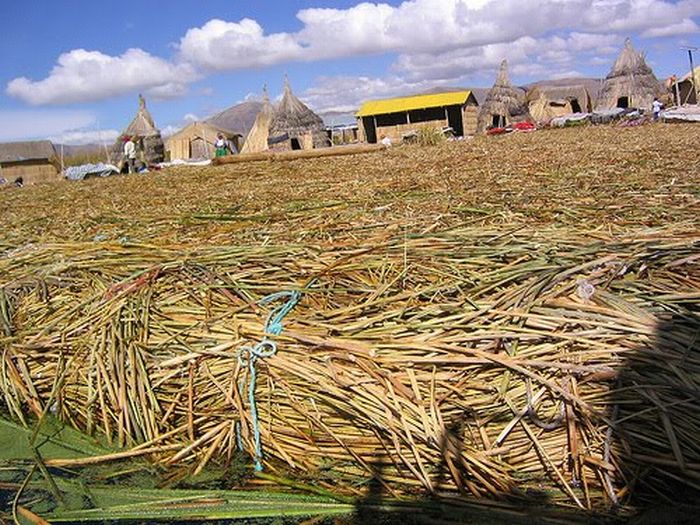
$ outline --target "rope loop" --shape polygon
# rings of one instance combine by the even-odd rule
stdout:
[[[283,320],[298,303],[301,297],[301,291],[284,291],[271,294],[258,301],[258,305],[265,305],[286,298],[286,302],[277,306],[270,311],[266,320],[263,339],[252,346],[248,345],[240,347],[238,351],[238,361],[241,368],[247,367],[249,372],[248,395],[250,410],[250,418],[254,436],[254,462],[256,471],[262,471],[262,450],[260,430],[255,394],[257,377],[257,361],[274,356],[277,351],[277,344],[267,336],[279,336],[283,330]],[[243,442],[240,431],[240,424],[236,424],[239,450],[243,450]],[[241,380],[238,386],[242,397],[244,392],[244,384]]]

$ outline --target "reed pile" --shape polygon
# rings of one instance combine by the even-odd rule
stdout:
[[[660,125],[629,129],[560,130],[420,148],[401,147],[359,156],[245,164],[55,186],[0,194],[4,228],[0,232],[0,391],[6,410],[20,422],[51,410],[69,424],[167,467],[195,472],[231,461],[241,446],[252,463],[256,455],[256,411],[265,470],[355,496],[455,494],[489,499],[514,497],[593,509],[696,494],[700,484],[698,315],[700,298],[700,162],[693,136],[686,128]],[[264,341],[268,315],[287,300],[261,301],[272,294],[294,291],[301,297],[266,339],[277,344],[276,354],[249,362],[249,348]]]
[[[106,437],[119,446],[151,451],[152,459],[166,465],[189,464],[198,472],[210,462],[225,462],[235,454],[239,438],[245,451],[255,456],[254,424],[248,393],[251,370],[239,350],[261,340],[269,307],[258,301],[276,292],[299,290],[301,302],[286,316],[276,355],[257,361],[256,398],[265,467],[274,471],[286,469],[335,489],[360,495],[373,477],[391,495],[455,492],[477,497],[532,496],[585,508],[599,508],[678,484],[697,488],[700,475],[698,390],[700,374],[698,306],[700,302],[700,235],[672,229],[628,239],[596,233],[573,235],[556,230],[463,229],[435,233],[389,236],[363,246],[318,249],[305,245],[217,247],[184,250],[142,245],[58,244],[16,250],[0,258],[3,362],[0,384],[5,404],[18,419],[50,409],[74,427]]]

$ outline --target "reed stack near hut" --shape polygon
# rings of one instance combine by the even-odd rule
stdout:
[[[270,128],[275,110],[274,106],[271,104],[266,85],[263,89],[263,95],[262,104],[258,112],[252,127],[246,137],[240,153],[260,153],[269,150],[268,140],[270,136]]]
[[[631,40],[627,37],[623,48],[604,82],[599,96],[596,102],[596,110],[608,110],[618,108],[634,108],[646,110],[651,110],[653,99],[661,96],[665,93],[660,83],[647,63],[643,55],[635,50]]]
[[[488,93],[479,111],[477,126],[477,131],[482,132],[489,128],[505,127],[513,123],[531,120],[527,104],[525,91],[512,86],[509,79],[507,61],[503,59],[496,81]]]
[[[127,127],[122,133],[113,147],[111,156],[114,162],[118,163],[122,156],[123,137],[129,136],[136,139],[143,158],[141,160],[147,165],[156,164],[164,161],[165,147],[160,131],[156,126],[152,116],[146,106],[145,98],[139,94],[139,106],[136,115]]]

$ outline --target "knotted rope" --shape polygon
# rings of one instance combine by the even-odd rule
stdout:
[[[260,300],[257,304],[264,305],[286,298],[286,302],[279,305],[270,311],[265,326],[264,335],[261,341],[252,346],[242,346],[238,352],[238,359],[240,367],[247,366],[249,371],[248,394],[250,409],[250,418],[253,429],[254,439],[254,465],[256,471],[262,471],[262,449],[259,423],[255,396],[257,373],[256,367],[258,359],[264,359],[274,356],[277,350],[276,343],[268,336],[279,336],[283,330],[282,322],[285,317],[299,302],[301,294],[298,290],[288,292],[280,292],[269,295]],[[243,445],[239,424],[237,428],[237,437],[239,449],[243,451]],[[242,379],[238,385],[241,396],[243,396],[244,382]]]

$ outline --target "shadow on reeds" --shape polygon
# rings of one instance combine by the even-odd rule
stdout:
[[[636,525],[698,523],[700,512],[700,316],[698,312],[686,309],[660,318],[653,337],[648,345],[643,345],[628,357],[620,372],[615,386],[610,413],[614,426],[613,432],[609,432],[610,447],[619,447],[620,465],[626,487],[619,504],[629,505],[639,510],[638,516],[630,521]]]
[[[627,356],[611,386],[609,419],[614,425],[608,432],[603,456],[610,462],[620,457],[620,464],[614,465],[623,478],[615,479],[613,473],[607,481],[611,503],[609,509],[600,509],[601,513],[563,509],[552,504],[544,492],[531,491],[506,496],[507,504],[470,504],[459,498],[440,497],[440,488],[464,472],[458,463],[464,441],[464,418],[449,422],[440,441],[441,459],[436,467],[435,494],[401,508],[385,490],[386,484],[382,477],[386,461],[381,461],[372,465],[373,476],[368,484],[366,496],[357,503],[355,516],[342,524],[409,524],[462,523],[473,525],[491,524],[574,523],[628,523],[632,525],[688,525],[700,522],[700,395],[700,314],[687,308],[661,318],[652,336]],[[628,512],[617,512],[624,507]]]
[[[546,507],[548,502],[545,493],[528,493],[525,498],[518,496],[519,504],[474,501],[468,497],[449,495],[444,490],[455,478],[467,476],[461,461],[465,439],[466,415],[448,423],[439,441],[440,458],[433,481],[434,493],[420,500],[398,501],[387,491],[388,483],[383,477],[388,459],[382,458],[371,465],[372,476],[367,485],[366,496],[357,502],[354,515],[350,519],[333,521],[335,525],[421,525],[444,524],[493,525],[520,525],[540,523],[604,523],[600,520],[591,520],[589,516],[576,516],[553,507],[549,511]]]

